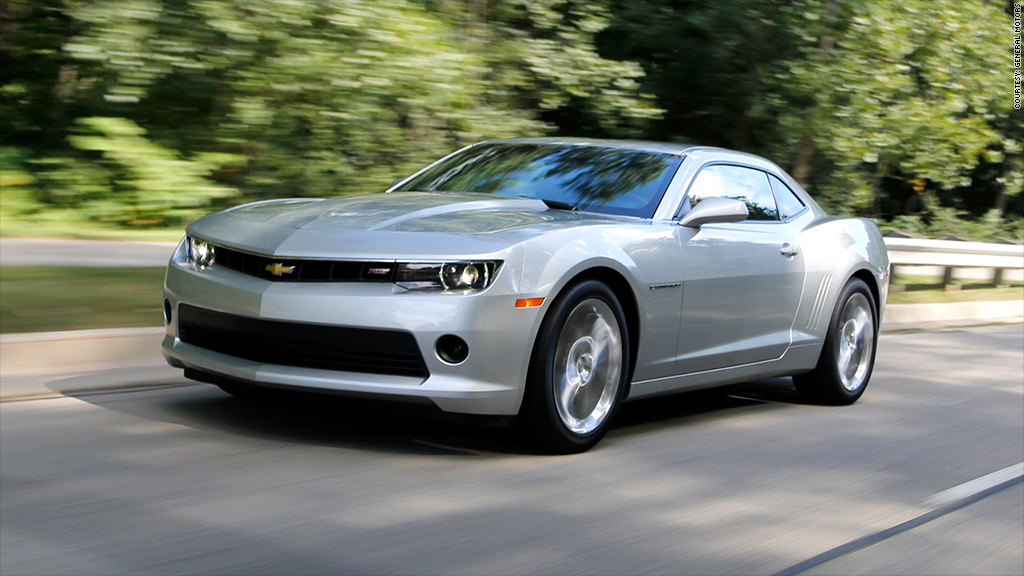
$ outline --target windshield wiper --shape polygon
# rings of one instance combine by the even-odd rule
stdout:
[[[569,211],[574,212],[578,210],[578,207],[572,204],[556,200],[545,199],[541,199],[545,204],[549,208]]]

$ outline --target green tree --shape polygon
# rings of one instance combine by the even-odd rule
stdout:
[[[534,111],[540,119],[554,125],[559,132],[573,135],[619,137],[640,136],[650,132],[653,120],[660,118],[662,111],[654,105],[653,96],[640,92],[645,70],[638,64],[626,58],[604,58],[598,53],[598,36],[612,24],[608,2],[591,0],[507,0],[496,2],[482,2],[478,0],[456,0],[444,2],[426,2],[463,32],[463,43],[484,58],[483,81],[494,91],[504,92],[502,101]]]
[[[770,102],[789,138],[794,176],[812,185],[817,196],[838,210],[882,214],[887,179],[897,179],[908,184],[928,211],[939,208],[935,189],[966,189],[978,161],[1002,162],[1005,153],[1019,153],[1020,142],[1005,137],[996,126],[1011,113],[1004,70],[992,65],[1005,57],[1006,18],[999,7],[988,1],[913,0],[896,3],[874,0],[803,0],[790,5],[782,15],[800,42],[798,57],[783,62],[770,82],[773,96]]]
[[[238,193],[235,189],[217,184],[208,177],[213,171],[240,160],[232,155],[213,153],[199,154],[185,160],[173,151],[155,144],[146,138],[145,131],[131,121],[119,118],[84,118],[77,121],[81,133],[69,137],[71,144],[77,149],[101,154],[93,163],[104,169],[111,188],[103,193],[85,198],[79,203],[80,207],[94,219],[117,225],[161,225],[171,221],[179,225],[202,214],[210,199],[232,197]],[[79,182],[91,179],[79,175]],[[74,190],[74,185],[64,188]]]
[[[639,66],[598,57],[593,39],[607,21],[602,6],[567,0],[482,3],[395,1],[300,2],[203,0],[37,0],[5,11],[0,56],[7,67],[0,87],[1,145],[12,149],[5,162],[28,177],[29,202],[16,203],[21,214],[33,204],[38,214],[60,207],[100,222],[180,222],[201,207],[273,196],[330,195],[382,190],[392,181],[461,146],[486,138],[553,133],[574,121],[573,131],[585,134],[639,133],[657,111],[638,89]],[[173,193],[165,186],[174,171],[188,178]],[[210,192],[237,189],[241,196]]]
[[[714,2],[698,2],[691,0],[616,0],[612,5],[612,25],[601,33],[599,44],[602,54],[610,58],[638,61],[645,71],[644,89],[656,95],[656,103],[665,110],[662,120],[651,126],[648,136],[660,140],[678,140],[772,154],[777,137],[773,119],[763,112],[764,104],[768,95],[764,79],[771,74],[774,64],[795,54],[795,47],[783,23],[777,19],[778,2],[766,0],[730,0]]]
[[[887,2],[842,0],[421,0],[318,2],[259,0],[21,0],[0,6],[0,215],[4,222],[78,219],[107,225],[180,224],[206,209],[269,196],[332,195],[378,190],[452,149],[485,138],[550,134],[646,138],[722,145],[764,154],[790,169],[825,206],[838,212],[902,218],[893,223],[933,233],[952,228],[964,214],[972,217],[971,234],[1008,229],[1004,215],[1024,215],[1024,125],[1010,108],[1009,79],[997,63],[1006,59],[1010,6],[984,0]]]
[[[611,26],[602,32],[598,42],[602,56],[639,61],[645,71],[644,87],[666,112],[650,133],[650,137],[732,147],[763,154],[791,170],[827,208],[840,213],[884,216],[921,213],[929,220],[913,224],[933,234],[939,224],[946,233],[959,215],[976,218],[981,228],[1000,230],[1004,213],[1024,214],[1020,193],[1023,177],[1021,150],[1024,126],[1010,108],[1008,75],[993,63],[1005,60],[1010,28],[1004,8],[985,0],[892,2],[835,0],[725,0],[713,3],[690,0],[619,0],[612,3]]]

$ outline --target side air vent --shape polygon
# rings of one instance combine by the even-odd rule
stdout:
[[[823,276],[820,282],[814,304],[807,325],[807,329],[813,331],[818,329],[827,301],[827,296],[832,282],[833,276],[829,274]]]

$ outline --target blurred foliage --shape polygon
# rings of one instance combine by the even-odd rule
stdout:
[[[196,208],[205,205],[209,199],[234,196],[235,190],[216,184],[206,177],[219,167],[241,161],[240,157],[222,153],[201,153],[188,160],[180,159],[177,154],[148,140],[144,131],[131,121],[120,118],[84,118],[76,121],[77,133],[68,138],[74,148],[83,151],[100,153],[100,157],[87,164],[78,163],[55,189],[66,192],[76,191],[83,193],[84,199],[64,199],[64,204],[75,204],[101,221],[114,224],[141,225],[165,224],[164,219],[185,220],[202,215]],[[74,182],[87,183],[86,187],[75,187]]]
[[[1020,153],[1020,143],[1004,137],[995,126],[996,118],[1009,116],[1013,105],[1006,92],[1006,74],[992,64],[1004,57],[1005,18],[995,3],[912,0],[896,3],[879,0],[809,0],[793,6],[784,13],[788,24],[799,33],[798,60],[790,61],[775,74],[777,117],[795,135],[798,158],[802,147],[815,151],[832,169],[813,178],[819,195],[834,205],[849,209],[881,211],[882,178],[891,177],[925,181],[944,189],[971,185],[970,174],[981,158],[1000,161],[1005,153]],[[913,189],[929,210],[938,206],[920,186]],[[797,164],[795,173],[807,169]]]
[[[830,211],[898,221],[931,234],[1020,237],[1024,182],[1024,124],[1014,115],[1006,70],[991,63],[1005,60],[1010,28],[1009,4],[988,1],[914,0],[895,3],[882,0],[733,0],[711,3],[682,0],[641,2],[622,0],[614,3],[613,24],[606,32],[606,56],[638,60],[647,72],[646,88],[657,95],[666,112],[654,135],[666,139],[682,138],[760,153],[783,165]]]
[[[1006,60],[1011,5],[985,0],[910,0],[899,3],[869,0],[392,0],[297,1],[274,0],[9,0],[0,9],[0,232],[65,229],[70,233],[91,227],[150,230],[182,226],[202,212],[251,200],[282,196],[330,196],[378,190],[454,149],[487,138],[532,135],[631,137],[721,145],[763,154],[791,171],[828,210],[874,217],[918,233],[1020,238],[1024,213],[1024,124],[1013,113],[1008,74],[991,63]]]
[[[1018,243],[1024,243],[1024,218],[1007,218],[998,210],[991,210],[979,218],[966,212],[947,207],[939,207],[929,214],[928,220],[916,215],[899,215],[886,222],[880,222],[880,227],[884,230],[895,230],[926,238],[958,238],[968,240],[987,242],[1004,242],[1008,240]]]
[[[563,0],[501,3],[478,10],[476,2],[431,4],[408,1],[283,2],[263,1],[240,3],[218,0],[96,0],[75,2],[33,1],[8,3],[2,25],[3,84],[0,88],[0,122],[3,130],[4,168],[21,186],[4,205],[5,218],[54,219],[52,212],[72,212],[89,221],[128,226],[182,225],[205,209],[263,197],[342,194],[379,190],[451,150],[485,138],[551,133],[558,128],[542,116],[571,106],[581,117],[610,133],[642,134],[644,124],[659,113],[649,98],[638,93],[639,65],[601,59],[592,42],[605,23],[601,7]]]

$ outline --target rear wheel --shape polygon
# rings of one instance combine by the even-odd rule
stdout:
[[[811,400],[838,405],[852,404],[863,394],[872,374],[877,342],[877,307],[868,286],[861,280],[854,278],[844,287],[831,318],[823,348],[816,367],[813,371],[792,377],[800,394]]]
[[[622,307],[612,291],[605,285],[596,281],[585,281],[569,288],[557,299],[542,324],[531,360],[523,418],[534,437],[544,448],[557,453],[573,453],[585,451],[594,446],[605,434],[626,390],[629,368],[629,341]]]

